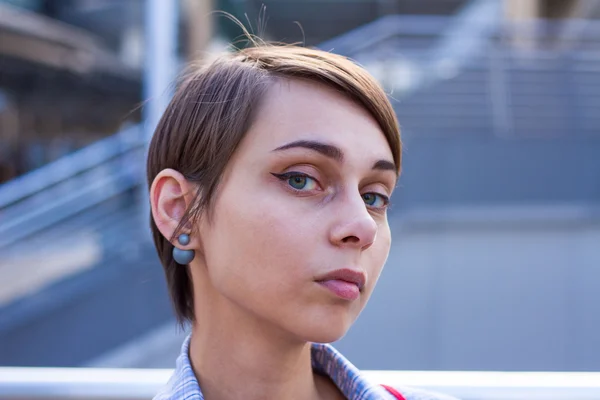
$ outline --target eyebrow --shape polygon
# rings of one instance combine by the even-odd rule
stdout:
[[[379,160],[373,165],[372,169],[375,170],[390,170],[396,173],[396,167],[394,163],[387,160]]]
[[[280,146],[272,151],[281,151],[293,148],[305,148],[319,153],[340,163],[344,161],[344,153],[339,147],[313,140],[299,140]],[[396,172],[396,167],[394,163],[390,161],[382,159],[375,162],[372,168],[374,170],[383,170],[385,171],[390,170]]]
[[[319,153],[340,163],[344,161],[344,156],[343,151],[339,148],[335,146],[316,141],[308,140],[299,140],[283,145],[273,150],[276,151],[280,151],[289,149],[294,148],[303,148],[311,150]]]

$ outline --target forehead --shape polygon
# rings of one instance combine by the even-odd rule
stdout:
[[[315,82],[299,80],[280,80],[268,90],[247,136],[250,146],[268,151],[295,140],[319,140],[338,147],[351,157],[353,152],[362,157],[370,155],[374,158],[393,160],[389,145],[378,123],[367,110],[341,93],[327,86]]]

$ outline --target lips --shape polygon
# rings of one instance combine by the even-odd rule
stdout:
[[[366,281],[366,275],[361,271],[349,269],[339,269],[341,270],[336,270],[319,277],[316,282],[320,284],[338,297],[348,300],[355,300],[359,297]]]

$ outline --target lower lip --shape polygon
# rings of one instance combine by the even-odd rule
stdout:
[[[360,295],[360,291],[357,285],[353,283],[341,280],[328,280],[326,281],[322,281],[318,283],[328,289],[337,296],[343,299],[348,300],[356,300]]]

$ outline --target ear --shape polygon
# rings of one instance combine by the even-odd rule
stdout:
[[[189,182],[182,174],[175,170],[171,169],[164,169],[154,179],[150,189],[150,199],[152,216],[158,229],[167,240],[170,240],[184,215],[191,206],[195,198],[197,186]],[[188,245],[183,246],[178,243],[172,243],[183,249],[190,249],[197,246],[195,235],[191,234],[191,227],[181,233],[189,233],[191,241]]]

